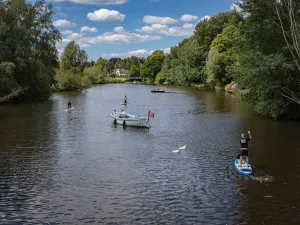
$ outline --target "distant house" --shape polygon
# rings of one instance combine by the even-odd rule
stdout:
[[[113,71],[116,75],[117,76],[127,76],[129,71],[125,69],[116,69]]]

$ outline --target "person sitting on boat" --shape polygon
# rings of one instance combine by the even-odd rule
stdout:
[[[121,118],[125,118],[126,114],[124,110],[122,109],[120,116]]]
[[[124,103],[125,104],[127,104],[127,98],[125,94]]]
[[[240,159],[239,162],[241,166],[242,163],[242,159],[244,155],[246,158],[247,163],[249,164],[248,157],[248,143],[252,138],[251,133],[249,130],[248,133],[249,137],[247,138],[246,139],[244,134],[241,134],[241,141],[240,139],[241,149]]]
[[[71,109],[71,101],[69,99],[68,104],[68,109]]]

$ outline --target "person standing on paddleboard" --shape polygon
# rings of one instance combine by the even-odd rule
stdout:
[[[68,109],[71,109],[71,101],[69,99],[68,104]]]
[[[125,94],[124,103],[125,104],[127,104],[127,98]]]
[[[244,134],[241,134],[241,141],[240,139],[241,149],[240,158],[239,162],[241,166],[242,163],[242,157],[245,156],[246,158],[247,163],[249,164],[248,157],[248,143],[252,138],[251,133],[252,132],[248,131],[248,136],[249,134],[248,139],[247,137],[246,139]]]

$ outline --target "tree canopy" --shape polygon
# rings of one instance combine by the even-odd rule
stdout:
[[[51,93],[51,85],[55,83],[55,70],[58,66],[58,53],[55,44],[61,37],[59,32],[53,25],[51,19],[54,13],[51,5],[45,4],[44,0],[37,0],[34,4],[23,0],[9,0],[0,2],[0,87],[0,97],[8,95],[17,90],[24,90],[24,95],[27,100],[43,100],[48,98]]]

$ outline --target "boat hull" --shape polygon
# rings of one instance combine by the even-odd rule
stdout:
[[[121,118],[116,115],[112,114],[111,116],[113,119],[113,123],[125,126],[140,127],[146,128],[150,128],[150,126],[149,121],[147,117],[143,117],[127,118]]]
[[[164,91],[151,90],[152,93],[164,93],[166,91],[162,90]]]

